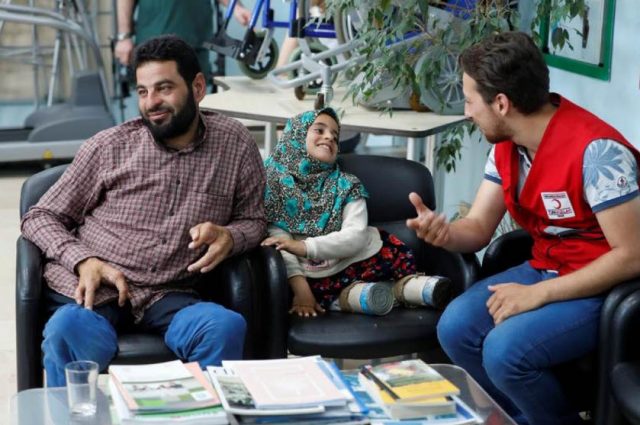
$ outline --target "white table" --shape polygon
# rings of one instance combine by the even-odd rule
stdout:
[[[296,99],[292,89],[282,89],[266,80],[254,80],[247,77],[216,77],[215,81],[223,91],[205,96],[199,106],[234,117],[262,121],[266,122],[265,151],[269,155],[276,141],[276,124],[283,124],[288,119],[302,112],[313,109],[315,96],[307,96],[302,102]],[[418,141],[425,143],[425,165],[432,171],[434,162],[435,135],[462,121],[464,117],[459,115],[451,116],[439,115],[431,112],[393,111],[393,115],[376,110],[370,110],[363,107],[353,105],[350,97],[342,101],[345,91],[337,82],[334,86],[334,99],[331,106],[344,112],[340,122],[343,129],[373,134],[408,137],[407,160],[418,160]]]

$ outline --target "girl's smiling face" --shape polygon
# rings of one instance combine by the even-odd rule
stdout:
[[[332,117],[325,113],[321,113],[309,128],[306,139],[306,148],[308,155],[324,163],[333,163],[336,159],[338,151],[338,124]]]

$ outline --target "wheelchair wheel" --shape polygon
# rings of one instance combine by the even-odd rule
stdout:
[[[458,63],[457,56],[451,53],[447,53],[440,73],[429,87],[421,87],[421,94],[420,98],[421,102],[434,112],[445,115],[453,115],[462,114],[464,110],[464,95],[462,89],[461,71]],[[414,68],[418,76],[425,60],[433,60],[428,53],[421,56]]]
[[[357,9],[350,9],[345,11],[338,10],[334,16],[334,25],[337,39],[340,44],[345,44],[358,37],[357,34],[362,25],[362,19],[361,15]],[[349,59],[351,55],[349,52],[344,52],[345,59]]]
[[[248,64],[242,61],[238,61],[239,68],[244,74],[253,79],[263,79],[275,66],[278,58],[279,50],[277,42],[272,38],[268,49],[262,59],[263,60],[257,60],[252,64]]]
[[[323,82],[321,78],[318,78],[295,88],[294,93],[299,100],[302,100],[306,94],[311,94],[315,95],[320,90]],[[320,53],[328,49],[327,47],[316,41],[309,43],[309,48],[313,54]],[[303,51],[299,46],[292,53],[289,59],[289,63],[297,61],[301,59]],[[330,57],[323,60],[323,63],[330,66],[335,64],[336,62],[335,58]],[[296,79],[299,75],[299,71],[295,69],[289,73],[289,79]],[[337,76],[334,72],[331,77],[331,85],[335,82]],[[302,70],[303,75],[307,72]]]

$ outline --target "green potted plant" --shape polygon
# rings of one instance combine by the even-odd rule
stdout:
[[[457,60],[459,53],[492,33],[520,29],[517,1],[511,0],[326,0],[327,16],[333,16],[339,40],[343,43],[358,38],[358,53],[364,55],[364,60],[349,70],[354,79],[350,77],[347,92],[354,101],[388,110],[393,106],[382,93],[390,93],[408,99],[406,103],[414,110],[428,109],[445,114],[462,114],[464,105],[460,71]],[[532,33],[537,37],[541,17],[551,16],[554,22],[570,19],[585,12],[585,0],[535,0],[535,18],[531,20]],[[459,158],[464,135],[472,130],[467,123],[454,128],[440,141],[436,154],[437,163],[448,170],[455,169],[455,160]],[[553,45],[563,45],[569,38],[568,32],[560,30],[554,33],[551,41]]]

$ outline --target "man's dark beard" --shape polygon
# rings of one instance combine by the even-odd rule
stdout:
[[[175,111],[164,106],[161,106],[155,109],[147,111],[148,114],[162,110],[166,110],[171,113],[170,120],[166,123],[157,125],[145,117],[141,110],[140,112],[143,122],[151,132],[155,140],[161,144],[166,145],[165,141],[182,135],[186,133],[193,122],[197,112],[193,90],[189,88],[187,100],[181,109],[174,115]]]

